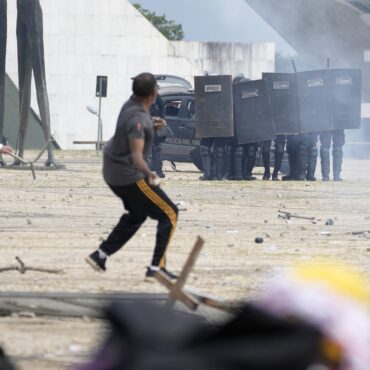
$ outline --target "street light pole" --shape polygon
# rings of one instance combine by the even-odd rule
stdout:
[[[97,115],[98,115],[98,123],[97,144],[97,154],[99,154],[101,147],[101,146],[103,139],[103,126],[101,117],[102,107],[102,99],[103,97],[107,97],[107,91],[108,77],[106,76],[97,76],[96,96],[99,98],[99,107]]]
[[[98,119],[98,123],[97,142],[97,154],[99,154],[101,142],[102,140],[102,127],[101,120],[102,102],[102,83],[103,83],[102,79],[99,79],[99,100]]]

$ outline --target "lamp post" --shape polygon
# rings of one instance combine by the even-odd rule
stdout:
[[[90,106],[86,106],[87,110],[92,114],[98,117],[97,139],[96,148],[97,154],[99,153],[100,149],[101,143],[103,140],[103,124],[101,116],[101,111],[100,109],[100,113],[94,108]]]

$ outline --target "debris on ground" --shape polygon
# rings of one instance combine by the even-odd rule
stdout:
[[[17,265],[9,266],[11,267],[0,268],[0,272],[17,271],[21,273],[21,274],[25,274],[28,271],[40,272],[44,273],[57,274],[65,272],[62,270],[48,269],[36,267],[30,267],[26,266],[24,262],[18,257],[16,257]]]
[[[326,220],[325,225],[328,226],[333,226],[334,224],[334,220],[330,218]]]
[[[307,220],[311,221],[315,221],[316,219],[315,217],[301,216],[303,215],[295,214],[290,212],[278,210],[279,215],[278,216],[278,217],[286,220],[290,220],[292,218]]]

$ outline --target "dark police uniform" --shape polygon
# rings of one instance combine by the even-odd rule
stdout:
[[[278,176],[281,166],[285,150],[286,140],[286,135],[277,135],[274,141],[275,148],[274,159],[275,163],[274,166],[274,170],[272,176],[272,181],[277,181],[279,180]],[[262,156],[265,171],[263,176],[263,180],[269,180],[271,175],[270,170],[270,154],[272,141],[271,140],[267,141],[264,141],[261,146]]]
[[[287,140],[287,149],[289,165],[289,175],[283,177],[283,181],[305,181],[307,176],[308,164],[309,147],[310,139],[310,134],[300,134],[296,135],[288,135]]]
[[[310,133],[309,136],[308,157],[308,161],[307,174],[306,179],[309,181],[316,181],[315,175],[317,163],[318,155],[318,150],[317,146],[318,138],[318,133]]]
[[[330,153],[331,143],[333,143],[333,181],[341,181],[341,175],[343,159],[343,147],[345,143],[345,134],[344,130],[333,130],[335,131],[320,132],[320,142],[321,144],[320,153],[322,176],[323,181],[330,181]]]

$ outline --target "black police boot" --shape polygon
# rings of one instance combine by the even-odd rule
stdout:
[[[255,149],[252,145],[251,147],[249,147],[247,151],[246,164],[245,180],[248,181],[253,181],[257,178],[252,175],[252,171],[253,171],[256,159],[256,154],[257,154]]]
[[[262,152],[262,155],[265,172],[264,173],[262,180],[266,181],[270,180],[271,175],[270,168],[270,152]]]
[[[343,160],[343,152],[342,147],[334,147],[333,150],[333,180],[336,181],[343,181],[341,177],[342,166]]]
[[[240,146],[236,148],[234,154],[234,178],[236,181],[240,181],[243,180],[243,148],[244,147]]]
[[[212,180],[212,170],[211,155],[209,147],[205,146],[201,146],[200,148],[202,161],[203,167],[203,176],[200,177],[200,180],[204,181],[208,181]]]
[[[278,177],[281,166],[282,160],[283,160],[284,152],[277,152],[276,150],[275,155],[275,159],[274,170],[272,176],[272,180],[275,181],[279,181],[279,177]]]
[[[316,146],[312,146],[310,149],[308,164],[307,174],[306,179],[309,181],[316,181],[315,174],[317,164],[318,152],[317,148]]]
[[[216,179],[219,181],[223,180],[225,173],[225,161],[224,154],[225,156],[225,151],[223,146],[218,146],[215,148],[216,164]]]
[[[298,150],[298,160],[297,165],[298,163],[298,168],[297,181],[304,181],[306,180],[308,164],[308,150],[307,146],[300,144]]]
[[[320,151],[321,167],[322,177],[322,181],[330,181],[330,154],[329,149],[321,149]]]
[[[292,151],[292,150],[288,152],[289,172],[289,174],[285,176],[282,177],[282,180],[285,181],[294,181],[297,179],[298,173],[298,154],[296,151]]]
[[[225,149],[225,173],[224,178],[228,180],[233,180],[233,172],[234,174],[233,167],[233,160],[232,155],[233,153],[232,146],[227,146]]]

